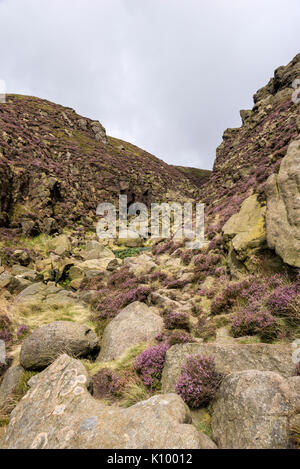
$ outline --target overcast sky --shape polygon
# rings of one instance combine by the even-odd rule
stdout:
[[[211,169],[215,155],[215,150],[226,128],[240,126],[239,109],[252,108],[252,96],[257,89],[266,84],[276,67],[288,63],[300,50],[299,32],[300,16],[300,0],[0,0],[0,79],[5,80],[9,92],[38,96],[73,108],[80,114],[100,121],[106,128],[108,134],[134,143],[170,163]]]

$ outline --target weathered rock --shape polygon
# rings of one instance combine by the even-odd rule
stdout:
[[[93,398],[89,393],[87,389],[89,378],[86,370],[80,362],[63,355],[44,371],[35,377],[30,390],[20,402],[12,413],[10,423],[0,445],[4,449],[14,448],[57,449],[161,449],[165,448],[184,449],[210,448],[215,447],[211,441],[192,426],[189,410],[180,397],[174,394],[158,395],[137,404],[127,409],[122,409],[112,406],[107,406]]]
[[[196,354],[213,357],[216,364],[217,371],[226,374],[246,370],[272,371],[280,374],[286,377],[292,376],[295,371],[295,366],[292,361],[291,357],[292,353],[292,348],[288,345],[256,344],[198,344],[178,344],[174,346],[167,352],[165,366],[162,375],[162,387],[164,392],[174,392],[176,382],[181,372],[181,367],[185,362],[189,355]]]
[[[150,273],[157,267],[155,263],[151,257],[145,254],[140,255],[134,258],[127,258],[124,260],[124,264],[129,266],[129,271],[135,275],[136,277],[140,277],[144,275],[146,275]]]
[[[107,361],[112,360],[122,355],[128,349],[141,342],[149,341],[155,338],[163,329],[163,320],[158,314],[154,308],[149,308],[146,304],[139,302],[134,302],[125,308],[109,323],[104,332],[101,347],[101,351],[99,357],[100,361]]]
[[[98,242],[93,240],[93,241],[88,242],[84,250],[80,252],[80,256],[84,259],[86,260],[99,259],[107,259],[111,260],[115,258],[115,256],[113,252],[109,249]]]
[[[23,341],[20,354],[20,363],[25,369],[32,370],[41,370],[53,362],[60,354],[65,353],[77,357],[81,357],[96,354],[99,350],[98,337],[91,329],[86,326],[80,324],[67,321],[58,321],[44,325],[37,329],[28,337]]]
[[[266,221],[267,239],[268,245],[271,249],[275,249],[276,253],[282,258],[284,262],[292,266],[300,267],[300,174],[299,170],[300,160],[300,139],[298,138],[290,144],[286,156],[283,158],[278,175],[274,174],[270,176],[266,184],[267,204]]]
[[[139,247],[143,246],[143,240],[139,235],[138,233],[132,230],[128,230],[127,233],[127,237],[121,237],[117,238],[116,243],[116,244],[120,246],[133,247]]]
[[[31,285],[31,282],[21,277],[16,277],[6,272],[3,272],[0,276],[0,288],[6,288],[11,294],[15,293],[19,293],[26,288]]]
[[[99,259],[92,259],[79,263],[77,263],[77,266],[83,270],[84,272],[89,271],[98,271],[98,273],[102,271],[105,271],[108,265],[111,261],[111,258],[101,258]]]
[[[72,305],[77,303],[76,298],[72,293],[61,288],[56,287],[54,284],[43,284],[42,282],[38,282],[31,285],[25,289],[16,297],[15,301],[15,305],[24,305],[40,303],[51,305],[64,305],[68,304]]]
[[[252,370],[229,374],[222,383],[213,406],[213,415],[211,423],[214,438],[220,448],[233,449],[283,449],[289,447],[289,417],[293,411],[293,400],[294,394],[287,380],[275,373]]]
[[[67,235],[61,235],[53,239],[52,244],[53,249],[57,255],[61,256],[66,254],[70,252],[71,250],[71,244]]]
[[[11,271],[12,275],[16,276],[18,278],[23,278],[32,282],[34,282],[40,279],[41,275],[37,272],[36,271],[16,264],[12,267]]]
[[[238,254],[239,259],[245,259],[251,250],[259,248],[263,246],[266,240],[265,223],[265,207],[261,206],[257,199],[257,195],[250,195],[243,203],[239,212],[231,217],[223,227],[223,232],[226,238],[232,239],[232,246]]]
[[[9,411],[13,408],[14,404],[14,394],[20,379],[24,372],[23,366],[11,366],[6,372],[3,377],[0,387],[0,409],[5,412]]]

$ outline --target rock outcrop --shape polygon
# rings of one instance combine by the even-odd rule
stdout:
[[[226,238],[230,239],[233,248],[236,252],[239,260],[245,260],[248,255],[255,250],[264,247],[266,239],[265,220],[265,213],[266,209],[258,202],[256,193],[246,199],[242,204],[239,212],[231,217],[226,223],[222,230]]]
[[[23,341],[20,354],[20,362],[23,367],[28,370],[40,370],[46,367],[54,361],[60,355],[65,352],[76,357],[83,357],[93,355],[99,351],[98,337],[91,329],[83,325],[67,321],[58,321],[44,325],[37,329],[28,337]]]
[[[141,402],[127,409],[106,406],[93,398],[86,388],[89,382],[88,374],[80,362],[63,355],[42,373],[35,377],[31,388],[12,413],[10,423],[0,445],[2,449],[135,449],[157,449],[170,448],[179,449],[216,448],[215,444],[206,436],[197,431],[191,424],[191,417],[188,409],[179,396],[172,394],[155,396],[146,401]]]
[[[217,371],[224,374],[230,374],[234,372],[248,370],[271,371],[280,374],[285,377],[290,377],[294,375],[295,371],[295,365],[292,361],[292,349],[290,346],[266,344],[215,344],[181,344],[175,345],[167,352],[165,365],[162,376],[162,387],[164,392],[174,392],[176,382],[181,372],[181,367],[185,364],[186,360],[189,355],[199,354],[204,356],[211,357],[215,360]]]
[[[100,202],[118,202],[119,194],[127,195],[129,203],[137,201],[149,204],[158,200],[168,201],[167,193],[175,189],[173,200],[189,198],[198,192],[197,187],[177,169],[133,145],[107,136],[104,128],[100,123],[77,115],[74,110],[38,98],[16,95],[8,95],[6,104],[0,106],[0,227],[21,229],[24,235],[36,235],[40,233],[54,233],[67,226],[72,227],[80,221],[81,226],[92,227],[97,222],[96,209]]]
[[[279,173],[271,175],[267,182],[266,188],[267,198],[267,210],[266,217],[267,239],[268,245],[271,249],[275,249],[276,253],[282,258],[284,262],[292,266],[300,268],[300,170],[300,137],[290,144],[287,154],[283,159],[280,166]]]

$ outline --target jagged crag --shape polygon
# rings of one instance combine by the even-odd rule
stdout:
[[[2,448],[294,448],[300,446],[300,369],[299,362],[300,314],[300,115],[293,82],[300,77],[300,57],[299,53],[289,64],[278,68],[269,83],[254,95],[254,109],[241,111],[242,127],[225,131],[212,171],[171,166],[130,144],[108,136],[100,123],[78,116],[73,110],[36,98],[12,95],[0,108],[0,335],[9,355],[0,368],[0,431]],[[127,194],[128,202],[201,201],[205,203],[205,246],[201,249],[187,249],[185,243],[172,239],[146,240],[98,241],[95,230],[97,205],[101,202],[117,202],[120,194]]]

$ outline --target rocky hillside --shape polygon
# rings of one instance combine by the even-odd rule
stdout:
[[[119,194],[127,194],[129,203],[136,201],[147,203],[172,200],[181,200],[195,196],[198,188],[178,170],[139,148],[126,142],[107,136],[104,128],[100,123],[77,115],[74,110],[37,98],[9,94],[6,104],[0,106],[0,227],[13,228],[21,228],[24,235],[51,234],[67,226],[73,226],[77,223],[87,227],[93,225],[97,205],[101,202],[118,200]]]
[[[80,118],[72,111],[46,103],[43,110],[34,98],[10,97],[14,111],[25,102],[38,105],[35,123],[24,115],[22,131],[34,144],[35,160],[19,138],[20,126],[16,120],[10,121],[4,135],[2,171],[8,173],[2,184],[2,237],[0,241],[0,339],[5,342],[8,357],[0,366],[0,448],[174,448],[187,449],[246,448],[283,449],[300,447],[300,266],[299,179],[300,145],[299,105],[292,100],[293,80],[300,77],[300,54],[285,67],[280,67],[267,85],[255,94],[253,110],[241,112],[243,122],[240,128],[225,131],[212,174],[204,184],[187,184],[181,171],[190,176],[190,169],[173,169],[128,144],[108,138],[101,126]],[[200,195],[206,206],[206,245],[201,249],[187,249],[185,243],[168,238],[152,242],[135,239],[128,242],[99,241],[91,223],[85,218],[100,194],[115,198],[119,191],[130,191],[120,184],[119,161],[131,154],[125,182],[131,181],[132,198],[145,195],[157,198],[166,197],[163,185],[171,191],[175,188],[185,197]],[[107,167],[116,175],[104,189],[91,171],[91,156],[94,151],[107,164],[112,155],[118,163]],[[138,172],[150,162],[161,167],[159,186]],[[42,135],[53,109],[56,123],[44,143],[34,139]],[[76,139],[83,134],[89,143],[80,159]],[[23,236],[44,230],[50,216],[51,229],[38,236]],[[80,212],[70,214],[74,196]],[[44,189],[45,199],[35,198],[37,188]],[[63,233],[53,236],[51,231],[57,224]],[[8,229],[23,226],[23,235]],[[15,153],[7,153],[13,138]],[[47,184],[49,173],[53,182],[52,189]],[[139,163],[134,167],[134,150]],[[33,160],[43,165],[34,169]],[[78,225],[70,227],[74,216]]]
[[[192,182],[192,184],[200,188],[201,187],[208,181],[212,173],[210,170],[204,170],[196,168],[189,167],[175,166],[180,172]]]

